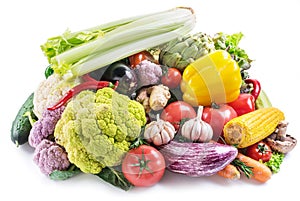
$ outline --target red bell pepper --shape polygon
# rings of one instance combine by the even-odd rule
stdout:
[[[230,106],[236,111],[238,117],[239,116],[240,116],[247,113],[251,112],[255,110],[255,99],[253,95],[246,93],[241,93],[238,98],[234,101],[227,104]]]

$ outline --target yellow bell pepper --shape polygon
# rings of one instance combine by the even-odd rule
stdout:
[[[239,65],[233,60],[228,52],[223,50],[217,50],[198,59],[192,63],[187,66],[184,71],[182,77],[181,85],[181,89],[183,93],[183,100],[188,103],[194,106],[202,105],[205,106],[211,105],[212,101],[213,102],[218,104],[231,102],[237,99],[240,93],[240,89],[242,82]]]

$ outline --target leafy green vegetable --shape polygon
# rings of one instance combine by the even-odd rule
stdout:
[[[185,35],[191,31],[195,24],[195,18],[194,14],[189,8],[178,7],[177,8],[168,10],[130,18],[121,20],[98,26],[99,27],[86,31],[90,32],[81,32],[73,33],[67,32],[61,36],[50,38],[45,44],[41,46],[45,54],[52,65],[54,72],[65,76],[66,78],[76,76],[80,76],[105,66],[119,60],[141,51],[167,42],[181,35]]]
[[[104,167],[101,172],[97,174],[96,175],[105,181],[113,185],[114,186],[118,187],[126,191],[130,190],[133,186],[124,176],[122,172],[116,168],[115,169],[110,167]]]
[[[282,153],[277,152],[273,152],[270,160],[269,161],[264,163],[266,165],[270,168],[273,173],[278,173],[280,170],[280,166],[282,163],[285,155]]]
[[[63,171],[57,170],[53,171],[49,176],[52,180],[65,180],[74,176],[80,173],[81,173],[80,169],[74,165],[72,164],[68,169]]]
[[[220,32],[215,35],[213,39],[214,41],[216,50],[220,50],[219,49],[228,51],[231,55],[233,59],[237,62],[241,69],[241,73],[244,80],[248,75],[245,71],[246,70],[247,70],[251,67],[251,63],[252,61],[248,56],[244,49],[239,48],[239,44],[243,36],[241,32],[230,35]]]
[[[90,30],[92,31],[86,30],[82,31],[74,33],[73,34],[70,30],[66,30],[62,35],[50,38],[49,38],[45,44],[41,45],[41,48],[44,53],[47,57],[49,62],[51,61],[51,58],[65,51],[81,44],[89,41],[103,35],[103,32],[100,30]]]

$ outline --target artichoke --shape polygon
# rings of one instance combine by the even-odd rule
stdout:
[[[197,59],[215,50],[214,43],[211,36],[201,32],[199,32],[192,35],[188,35],[176,38],[177,39],[172,40],[166,44],[161,48],[159,56],[159,60],[160,64],[165,65],[169,67],[174,67],[182,71],[186,68],[185,67]]]

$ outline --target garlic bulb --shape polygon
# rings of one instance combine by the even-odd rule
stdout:
[[[147,142],[152,143],[157,146],[164,145],[162,144],[166,144],[169,142],[174,138],[176,131],[174,127],[170,122],[166,121],[163,120],[159,118],[159,115],[157,115],[157,121],[153,121],[145,126],[144,137],[145,138]]]
[[[205,122],[201,119],[203,111],[203,106],[199,106],[198,108],[197,117],[196,117],[185,122],[182,127],[181,134],[181,135],[190,140],[196,142],[207,142],[211,140],[213,136],[213,132],[212,128],[209,124]]]

